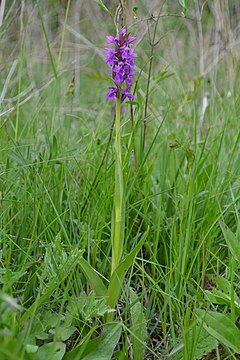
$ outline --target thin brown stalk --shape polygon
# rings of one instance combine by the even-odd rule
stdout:
[[[148,76],[147,83],[146,96],[144,110],[143,129],[142,149],[144,151],[146,139],[147,123],[148,104],[149,100],[149,93],[152,70],[153,62],[154,49],[159,42],[160,41],[156,41],[156,37],[157,29],[159,21],[163,6],[165,2],[166,1],[164,1],[160,8],[159,13],[156,20],[153,18],[155,22],[155,25],[152,40],[150,34],[149,35],[151,48],[151,52],[149,66]]]

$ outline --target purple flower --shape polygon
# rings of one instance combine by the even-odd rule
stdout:
[[[113,86],[108,86],[109,90],[110,90],[107,94],[107,96],[106,94],[107,99],[114,99],[116,95],[118,92],[118,88],[116,88]]]
[[[115,75],[114,78],[114,82],[120,84],[122,84],[124,80],[124,76],[119,73]]]
[[[110,86],[108,87],[110,91],[106,94],[107,99],[113,99],[116,97],[121,97],[122,103],[126,98],[131,99],[135,98],[131,92],[132,78],[135,74],[133,69],[134,65],[134,59],[138,56],[133,51],[131,47],[133,41],[137,38],[133,37],[129,37],[126,28],[122,28],[119,34],[115,37],[111,36],[107,36],[107,44],[114,44],[114,50],[111,48],[106,48],[105,57],[106,55],[106,63],[112,68],[111,76],[116,86]]]
[[[129,92],[130,90],[130,86],[126,87],[128,88],[122,89],[122,94],[121,101],[123,102],[126,98],[130,99],[134,99],[134,95]]]
[[[127,32],[125,27],[124,26],[120,32],[121,35],[126,36]]]
[[[106,55],[106,63],[107,63],[112,67],[115,63],[117,61],[116,57],[116,53],[113,49],[109,48],[106,48],[105,57]]]
[[[112,36],[108,36],[106,37],[107,39],[107,44],[111,44],[115,42],[116,40],[117,39]]]
[[[113,68],[113,72],[115,72],[115,73],[123,75],[125,71],[125,66],[123,62],[119,62],[118,65]]]
[[[137,39],[135,38],[137,37],[131,37],[125,42],[128,44],[129,44]]]

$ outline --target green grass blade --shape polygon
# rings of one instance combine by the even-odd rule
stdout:
[[[54,57],[52,53],[51,48],[48,37],[45,25],[44,24],[43,18],[41,12],[39,4],[38,3],[39,15],[40,19],[43,30],[46,43],[48,51],[49,56],[50,58],[51,64],[55,78],[57,79],[58,77],[58,73],[55,65],[54,58]]]
[[[64,43],[65,33],[66,25],[69,12],[69,11],[71,0],[68,0],[67,6],[66,13],[65,17],[64,22],[62,33],[60,48],[58,58],[57,69],[57,73],[59,72],[60,66],[62,55],[63,47]]]
[[[111,15],[111,13],[104,3],[103,2],[102,0],[95,0],[95,1],[99,6],[102,10],[104,10],[107,14]]]

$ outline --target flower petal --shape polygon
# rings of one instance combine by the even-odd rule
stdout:
[[[107,44],[111,44],[115,42],[115,37],[111,36],[106,36],[107,40]]]

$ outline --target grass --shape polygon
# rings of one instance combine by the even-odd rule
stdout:
[[[193,49],[188,49],[188,44],[193,44],[194,36],[190,39],[184,20],[168,17],[159,22],[158,34],[170,32],[154,50],[150,85],[147,91],[150,48],[145,37],[136,50],[139,54],[137,65],[141,70],[137,84],[132,124],[129,117],[129,106],[121,121],[122,166],[125,191],[125,240],[123,248],[123,259],[127,259],[144,234],[146,238],[124,278],[123,286],[115,287],[113,293],[122,292],[117,306],[111,309],[107,297],[99,295],[111,282],[111,228],[115,170],[113,121],[111,113],[111,104],[105,102],[105,87],[108,83],[107,70],[100,55],[106,34],[111,32],[104,26],[97,35],[92,28],[84,32],[85,38],[94,39],[92,47],[84,43],[78,48],[66,30],[73,19],[74,11],[69,1],[65,9],[52,1],[48,9],[31,7],[24,2],[23,17],[17,18],[12,8],[1,9],[4,13],[0,41],[6,50],[6,54],[0,53],[2,93],[0,107],[0,223],[0,358],[5,360],[18,359],[162,359],[238,359],[240,334],[239,323],[240,306],[239,293],[239,246],[240,226],[239,213],[240,195],[239,138],[239,68],[237,47],[225,54],[225,58],[205,74],[196,73],[197,61]],[[202,21],[206,60],[211,66],[210,32],[216,30],[211,4],[207,4]],[[75,77],[75,95],[65,96],[72,74],[73,65],[68,59],[68,52],[81,54]],[[101,19],[106,19],[97,4],[85,5],[80,23],[85,27],[85,15],[95,11]],[[239,14],[232,14],[231,1],[227,10],[216,8],[223,20],[235,21]],[[203,98],[208,92],[208,104],[202,125],[200,122]],[[38,23],[39,44],[34,43],[31,20]],[[229,29],[228,22],[223,22],[227,29],[221,34],[237,36],[237,27]],[[58,10],[63,24],[51,30],[56,24],[51,20]],[[10,38],[19,25],[18,19],[24,31],[15,39]],[[166,12],[180,11],[166,3]],[[139,17],[144,17],[144,5],[139,4]],[[146,141],[143,152],[144,121],[146,120]],[[195,14],[195,6],[188,8],[191,17]],[[89,264],[95,270],[88,279]],[[175,57],[175,50],[170,44],[175,44],[180,56]],[[97,273],[105,286],[98,289],[99,280]],[[144,30],[140,24],[131,31]],[[177,27],[179,37],[170,33]],[[148,92],[148,104],[146,113],[146,92]]]

